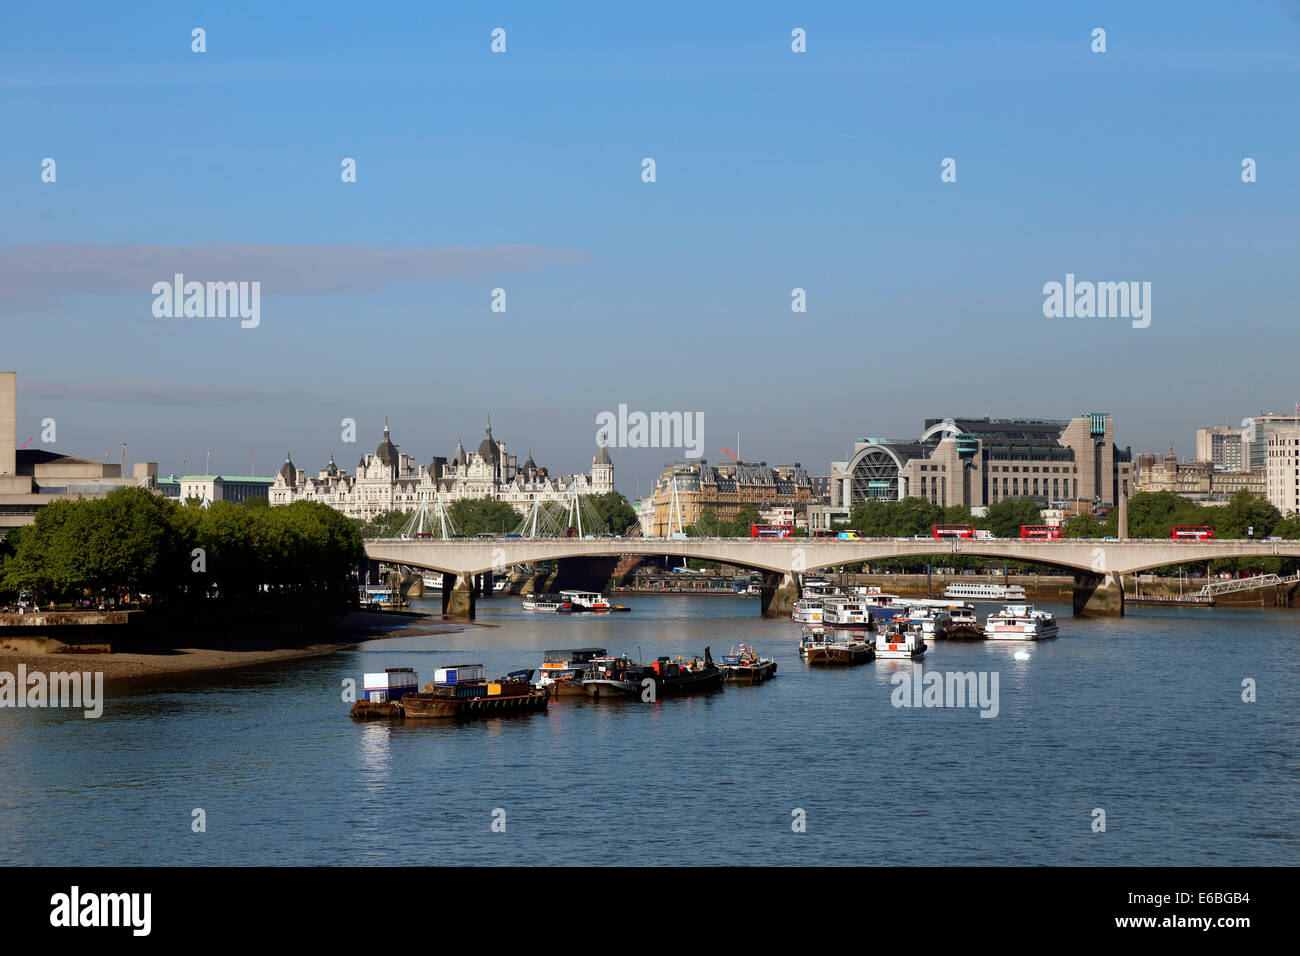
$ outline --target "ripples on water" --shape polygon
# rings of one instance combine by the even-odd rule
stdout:
[[[1062,637],[1039,645],[939,642],[922,661],[926,671],[997,671],[1001,713],[983,720],[976,709],[893,708],[889,673],[912,662],[878,662],[851,669],[809,670],[797,656],[798,625],[760,619],[752,598],[630,597],[631,615],[530,616],[507,598],[480,603],[482,626],[452,634],[376,641],[329,657],[115,689],[99,721],[59,711],[0,710],[0,862],[26,864],[1020,864],[1297,864],[1296,613],[1270,610],[1139,609],[1126,618],[1076,620],[1058,606]],[[743,640],[779,661],[778,677],[769,684],[650,704],[560,699],[543,714],[461,723],[353,723],[340,696],[343,679],[394,666],[415,666],[422,682],[447,663],[483,662],[491,674],[538,665],[546,648],[594,645],[635,656],[726,651]],[[1240,701],[1245,676],[1258,682],[1258,702]],[[191,833],[191,810],[207,812],[207,833]],[[1106,810],[1107,832],[1092,833],[1092,810]],[[795,807],[807,811],[806,833],[790,829]],[[506,833],[491,832],[494,808],[506,810]]]

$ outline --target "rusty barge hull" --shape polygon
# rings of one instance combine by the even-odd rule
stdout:
[[[404,696],[400,701],[382,704],[359,701],[353,704],[351,715],[354,719],[466,719],[524,713],[545,710],[550,696],[543,690],[520,695],[497,695],[469,698],[459,698],[418,694]]]

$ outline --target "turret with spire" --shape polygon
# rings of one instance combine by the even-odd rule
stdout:
[[[606,435],[602,432],[599,437],[597,453],[593,456],[592,477],[592,489],[594,493],[603,494],[614,490],[614,470],[606,442]]]

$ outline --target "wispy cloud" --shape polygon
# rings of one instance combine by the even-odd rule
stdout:
[[[253,387],[207,383],[173,383],[124,380],[116,381],[59,382],[25,381],[21,384],[24,398],[51,398],[98,402],[166,406],[205,407],[249,401],[262,402],[287,398],[289,394]]]
[[[367,245],[273,245],[234,243],[213,243],[191,246],[102,245],[75,243],[33,243],[0,247],[0,311],[9,312],[35,307],[65,293],[137,293],[148,295],[153,284],[181,272],[188,281],[261,281],[263,295],[368,292],[384,290],[402,282],[458,279],[487,274],[530,271],[545,267],[584,262],[587,256],[583,251],[516,245],[473,247],[387,247]]]

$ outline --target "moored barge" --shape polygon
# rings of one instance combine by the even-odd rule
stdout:
[[[371,678],[380,675],[367,675],[367,698],[354,703],[350,712],[353,719],[446,718],[473,718],[545,710],[550,696],[546,689],[532,687],[532,669],[516,671],[490,682],[483,678],[483,665],[473,664],[437,669],[434,682],[427,683],[417,692],[413,692],[409,683],[415,673],[409,668],[385,672],[401,676],[388,679],[387,684],[400,686],[401,694],[394,695],[391,690],[370,692]]]
[[[777,665],[773,658],[760,658],[754,650],[742,643],[731,654],[723,656],[721,667],[724,682],[753,683],[761,683],[775,676]]]
[[[809,635],[801,647],[806,662],[811,665],[831,665],[852,666],[867,663],[875,658],[874,647],[860,635],[855,636],[824,634],[822,635]]]

